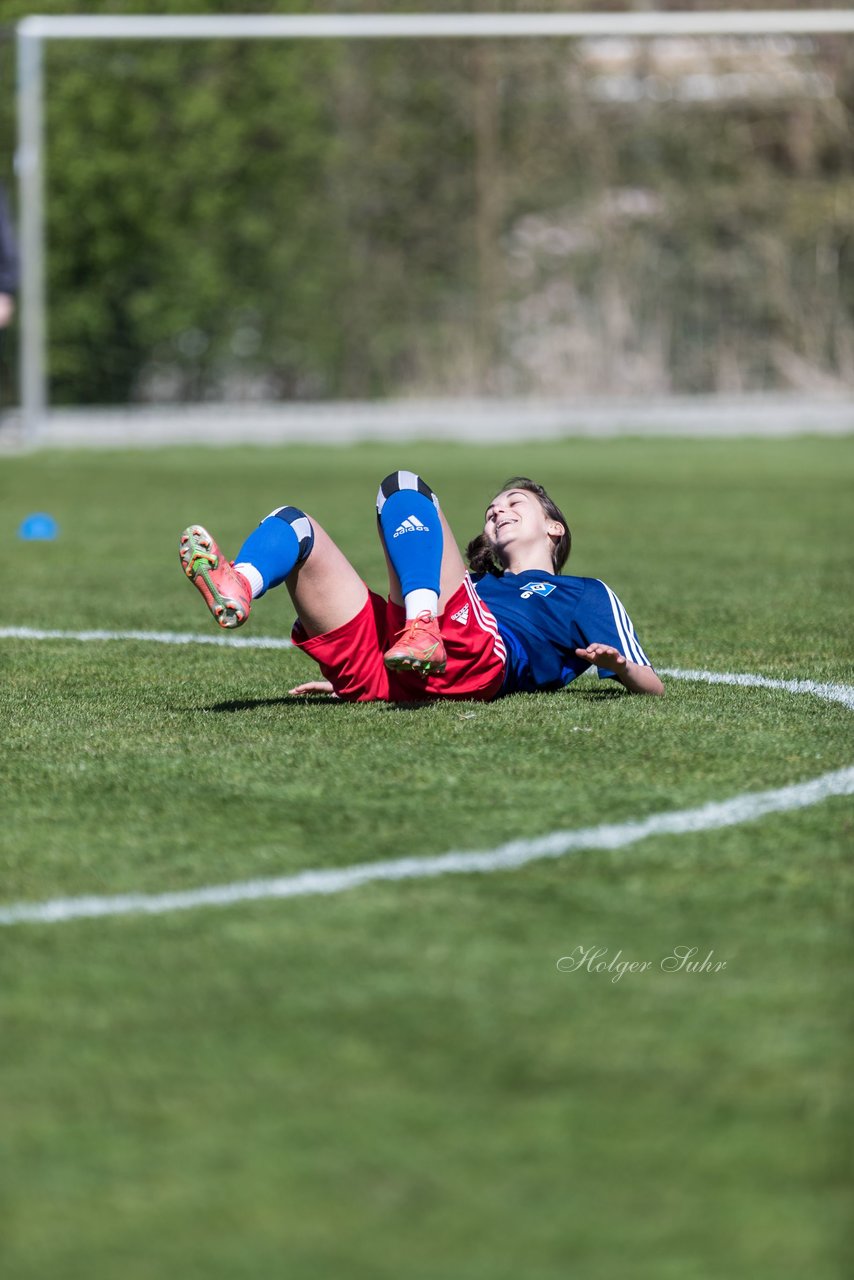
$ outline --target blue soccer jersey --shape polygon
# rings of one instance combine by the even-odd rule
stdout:
[[[599,579],[554,575],[538,569],[517,574],[506,573],[499,577],[489,574],[474,579],[476,592],[494,614],[508,653],[507,671],[502,694],[554,690],[566,685],[589,668],[590,663],[576,655],[575,650],[597,642],[615,647],[628,661],[650,667],[628,615],[615,593]],[[599,676],[608,677],[615,673],[599,668]]]

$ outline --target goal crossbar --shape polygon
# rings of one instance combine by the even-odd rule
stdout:
[[[854,31],[854,11],[838,9],[801,10],[587,13],[472,13],[468,14],[258,15],[31,16],[19,22],[18,36],[33,39],[196,39],[237,37],[254,39],[421,38],[510,38],[556,36],[581,37],[642,37],[676,35],[705,35],[812,34]]]
[[[260,15],[28,16],[16,25],[18,93],[18,165],[22,259],[20,370],[21,413],[25,440],[35,444],[47,405],[45,294],[43,43],[48,40],[167,39],[435,39],[564,37],[587,38],[649,38],[675,36],[740,36],[809,35],[854,33],[854,9],[748,10],[681,12],[566,13],[372,14],[350,15]]]

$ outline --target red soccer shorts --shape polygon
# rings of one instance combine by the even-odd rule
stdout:
[[[405,624],[405,609],[371,591],[363,608],[351,621],[323,635],[308,637],[297,620],[291,634],[294,645],[314,658],[340,698],[347,701],[371,701],[410,702],[442,697],[461,699],[491,700],[502,688],[507,654],[493,614],[478,597],[468,574],[447,603],[438,621],[447,656],[445,672],[424,678],[414,672],[391,672],[384,667],[383,656]]]

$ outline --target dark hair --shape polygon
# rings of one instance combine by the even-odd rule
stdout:
[[[568,559],[571,549],[571,533],[566,518],[542,486],[523,476],[516,476],[507,480],[498,492],[516,489],[526,490],[535,496],[547,517],[563,526],[564,531],[552,548],[552,557],[555,574],[559,574]],[[470,571],[475,574],[491,573],[496,576],[502,576],[504,568],[482,532],[470,542],[466,549],[466,558]]]

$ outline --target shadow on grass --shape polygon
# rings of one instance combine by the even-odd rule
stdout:
[[[245,712],[272,706],[309,706],[330,709],[348,705],[330,697],[289,696],[252,699],[236,699],[205,706],[193,708],[195,710],[221,714]]]
[[[210,705],[192,708],[192,710],[221,714],[230,714],[253,711],[261,708],[274,706],[295,707],[310,707],[323,710],[363,706],[374,706],[376,703],[353,703],[327,696],[302,696],[298,695],[256,699],[240,699],[225,701]],[[423,709],[443,700],[436,699],[432,701],[404,703],[382,703],[383,707],[390,711],[404,711],[409,712]]]
[[[330,696],[294,695],[283,695],[278,697],[254,699],[236,699],[196,708],[192,710],[221,714],[232,714],[253,711],[260,708],[275,706],[292,707],[310,707],[322,709],[336,709],[377,704],[372,702],[359,704],[340,700]],[[604,687],[556,691],[561,694],[588,703],[594,703],[628,696],[622,688]],[[381,704],[387,711],[404,712],[420,711],[434,705],[452,702],[462,706],[485,704],[469,699],[452,700],[439,697],[422,701],[386,703]],[[515,698],[540,697],[522,693],[511,695]]]

